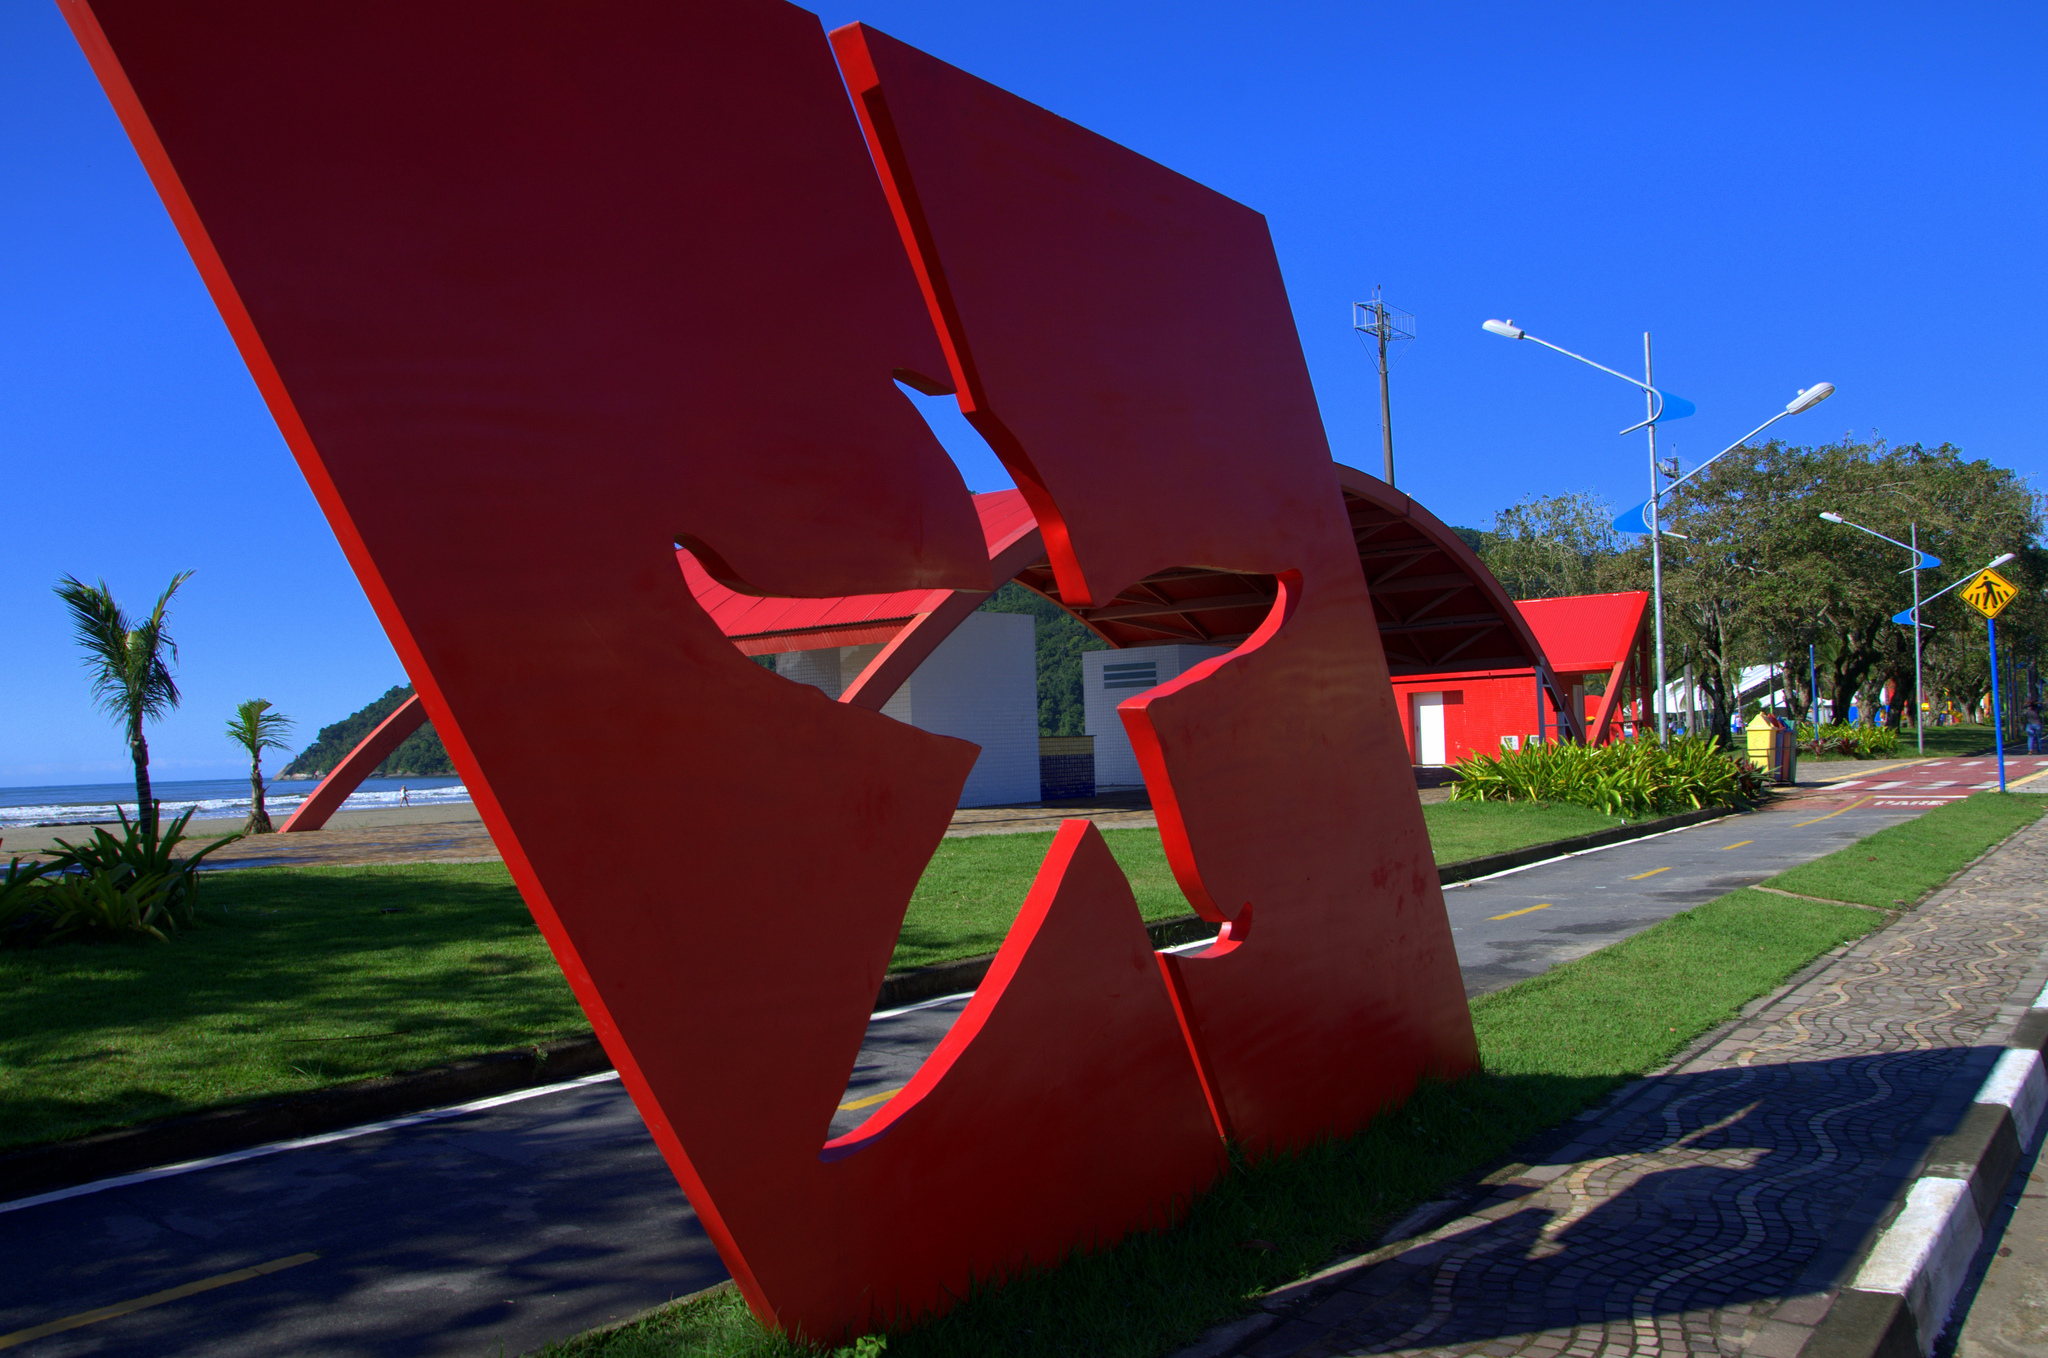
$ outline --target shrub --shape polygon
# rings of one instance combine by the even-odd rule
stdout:
[[[1766,784],[1763,775],[1748,763],[1720,751],[1707,737],[1676,737],[1664,746],[1648,735],[1598,746],[1559,744],[1534,745],[1497,756],[1477,754],[1458,764],[1452,799],[1563,802],[1588,806],[1612,815],[1641,817],[1760,800]]]
[[[1888,728],[1835,723],[1817,727],[1810,723],[1799,723],[1796,728],[1800,751],[1807,755],[1846,757],[1864,759],[1891,757],[1897,753],[1900,743],[1899,733]]]
[[[101,940],[140,935],[167,941],[167,933],[193,924],[199,863],[212,851],[242,836],[229,835],[180,860],[173,853],[193,812],[189,810],[166,826],[153,819],[130,823],[121,812],[122,837],[98,828],[84,845],[56,840],[58,852],[50,862],[26,864],[14,859],[0,882],[0,941],[18,946],[57,942],[83,936]]]

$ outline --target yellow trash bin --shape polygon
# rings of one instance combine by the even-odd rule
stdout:
[[[1795,782],[1797,757],[1796,733],[1790,724],[1768,711],[1759,711],[1745,729],[1748,759],[1775,784],[1786,785]]]

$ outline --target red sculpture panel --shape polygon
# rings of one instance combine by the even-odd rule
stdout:
[[[1218,1123],[1261,1145],[1352,1127],[1427,1066],[1469,1066],[1471,1035],[1392,714],[1374,630],[1270,248],[1257,215],[876,34],[840,37],[917,269],[913,271],[816,19],[776,0],[671,7],[620,0],[275,5],[267,0],[61,0],[520,888],[663,1152],[757,1315],[820,1338],[919,1316],[987,1278],[1174,1217],[1224,1166]],[[890,378],[942,388],[946,371],[1025,484],[1070,603],[1181,561],[1279,575],[1284,602],[1251,643],[1127,707],[1178,877],[1199,909],[1233,925],[1213,953],[1161,972],[1116,863],[1085,824],[1062,830],[984,987],[910,1088],[849,1137],[824,1145],[915,882],[944,830],[976,751],[775,677],[736,652],[693,599],[674,558],[679,545],[732,590],[783,597],[991,588],[989,554],[964,485]],[[1190,303],[1204,294],[1198,336],[1123,306]],[[622,803],[642,825],[616,859],[593,859]],[[635,857],[655,837],[660,870]]]
[[[1178,882],[1198,911],[1231,927],[1217,948],[1190,959],[1164,957],[1222,1129],[1257,1150],[1358,1127],[1429,1070],[1462,1074],[1477,1056],[1434,867],[1368,597],[1267,230],[1259,215],[1122,147],[859,24],[833,36],[968,412],[1034,503],[1064,603],[1085,607],[1164,567],[1198,566],[1280,576],[1282,598],[1264,629],[1235,651],[1122,705]]]

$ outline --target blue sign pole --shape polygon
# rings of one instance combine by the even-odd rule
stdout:
[[[2001,720],[1995,618],[1986,618],[1990,660],[1992,705],[1994,721],[1994,740],[1996,748],[2000,792],[2007,791]]]
[[[1809,715],[1817,735],[1820,724],[1820,696],[1818,687],[1816,651],[1814,646],[1809,644],[1810,688]]]

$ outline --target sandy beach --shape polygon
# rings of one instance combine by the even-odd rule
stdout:
[[[207,861],[238,862],[254,859],[300,862],[415,861],[461,857],[472,859],[498,857],[473,804],[460,803],[417,807],[338,812],[321,830],[283,835],[253,836],[218,851]],[[0,832],[0,858],[49,852],[57,838],[76,842],[90,837],[95,826],[77,825],[58,827],[12,827]],[[186,828],[187,840],[197,845],[241,830],[243,817],[191,821]],[[102,827],[119,834],[118,823]],[[273,815],[273,822],[281,824],[284,817]],[[382,848],[390,856],[376,856]]]
[[[338,812],[321,830],[247,837],[212,853],[207,863],[223,866],[274,866],[361,863],[497,861],[501,858],[472,804],[462,804]],[[1082,817],[1106,828],[1151,827],[1157,822],[1142,791],[1058,804],[963,809],[955,813],[948,837],[1053,831],[1064,819]],[[46,855],[60,838],[77,842],[91,836],[93,826],[76,825],[60,827],[16,827],[0,832],[0,857]],[[187,842],[194,847],[241,829],[241,818],[194,820],[187,826]]]

